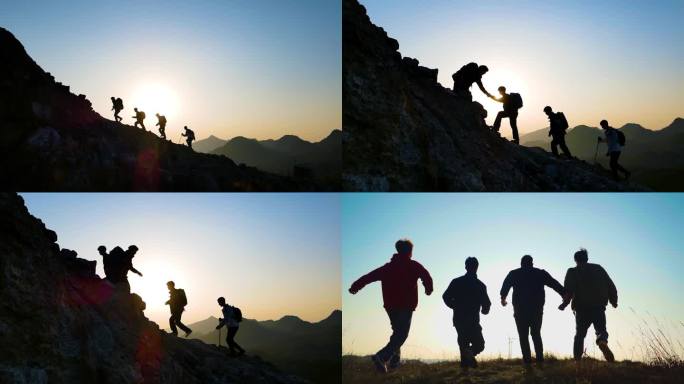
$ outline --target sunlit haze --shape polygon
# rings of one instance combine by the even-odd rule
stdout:
[[[226,139],[239,135],[261,139],[278,138],[286,134],[294,134],[309,140],[318,141],[341,126],[341,9],[339,0],[183,1],[61,1],[3,1],[0,12],[0,25],[14,34],[41,67],[55,76],[56,80],[70,86],[73,93],[87,95],[95,110],[112,120],[110,96],[123,98],[125,108],[121,115],[127,124],[131,124],[135,106],[146,113],[145,125],[155,131],[156,112],[168,118],[167,137],[177,141],[184,125],[189,125],[200,139],[213,135]]]
[[[419,283],[419,303],[413,317],[410,336],[402,349],[402,357],[429,359],[454,359],[458,356],[457,336],[452,324],[452,311],[443,304],[441,296],[452,279],[465,274],[464,261],[469,256],[478,257],[480,265],[478,276],[487,286],[492,305],[491,314],[481,316],[485,345],[484,357],[508,357],[510,340],[512,357],[521,357],[511,305],[502,308],[499,301],[499,290],[508,271],[519,267],[521,257],[526,254],[533,256],[535,266],[546,270],[562,284],[567,269],[575,265],[573,255],[581,246],[588,249],[590,262],[601,264],[615,281],[619,295],[619,308],[606,310],[610,345],[619,359],[641,359],[645,340],[640,335],[643,319],[653,331],[663,330],[667,339],[681,347],[684,337],[682,330],[684,307],[681,298],[684,287],[681,274],[684,269],[684,241],[680,233],[684,223],[684,204],[680,194],[454,194],[345,194],[342,199],[343,321],[343,352],[364,355],[374,353],[386,344],[390,331],[390,325],[382,306],[381,283],[373,283],[353,296],[346,291],[354,280],[389,261],[393,253],[395,240],[406,237],[414,242],[413,258],[423,264],[434,278],[434,293],[427,297]],[[571,310],[559,311],[560,295],[547,287],[542,334],[546,351],[564,357],[571,356],[575,324]],[[594,334],[591,328],[585,342],[588,355],[596,357],[602,355],[594,343]]]
[[[143,273],[143,277],[128,273],[132,291],[140,294],[147,305],[146,316],[164,328],[168,327],[169,308],[163,304],[170,297],[165,282],[174,279],[177,287],[185,290],[189,303],[183,318],[187,324],[221,314],[215,299],[224,295],[228,302],[241,308],[246,318],[261,320],[277,319],[285,315],[295,315],[309,321],[320,321],[340,306],[339,196],[334,194],[128,194],[23,194],[30,212],[58,234],[60,247],[76,250],[81,258],[98,261],[96,270],[100,276],[104,275],[97,247],[104,244],[109,250],[118,245],[125,249],[133,243],[140,248],[132,264]]]
[[[629,123],[638,123],[650,129],[662,129],[684,113],[684,30],[681,26],[684,2],[676,0],[646,2],[634,1],[562,1],[558,0],[508,1],[458,1],[436,0],[425,2],[406,0],[360,0],[366,7],[371,20],[399,42],[401,55],[418,58],[423,66],[439,69],[438,81],[445,87],[453,88],[452,74],[469,62],[488,65],[490,71],[483,78],[483,83],[488,91],[498,97],[497,88],[502,85],[510,92],[520,93],[524,102],[518,120],[519,132],[525,133],[549,126],[542,109],[546,104],[564,112],[572,127],[582,124],[597,127],[600,120],[607,119],[616,127]],[[487,122],[491,125],[502,105],[489,99],[474,85],[472,89],[474,100],[482,103],[489,113]],[[508,121],[504,120],[501,133],[510,136]]]

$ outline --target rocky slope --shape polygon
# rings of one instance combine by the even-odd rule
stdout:
[[[229,358],[223,349],[195,340],[185,340],[161,332],[156,324],[146,319],[143,312],[145,306],[140,297],[120,287],[114,287],[94,274],[96,262],[78,258],[75,252],[59,248],[56,233],[46,228],[42,222],[30,215],[19,195],[2,193],[0,200],[0,383],[147,383],[303,383],[298,378],[280,373],[270,364],[253,357]]]
[[[437,82],[437,70],[419,66],[418,60],[400,56],[398,41],[388,37],[383,29],[372,24],[363,7],[355,0],[343,0],[343,189],[351,191],[619,191],[641,189],[637,186],[615,181],[605,171],[580,161],[559,161],[543,150],[520,147],[508,142],[489,131],[485,124],[486,110],[478,103],[456,97]]]
[[[55,81],[52,75],[43,71],[28,55],[19,41],[7,30],[0,28],[0,136],[0,183],[5,190],[38,191],[209,191],[316,190],[322,188],[307,180],[299,180],[268,174],[246,166],[239,166],[226,157],[197,153],[186,147],[162,140],[155,134],[105,119],[92,110],[91,104],[84,95],[73,95],[68,86]],[[133,105],[126,105],[121,117],[131,116]],[[147,111],[150,116],[146,119],[149,125],[154,125],[152,111]]]

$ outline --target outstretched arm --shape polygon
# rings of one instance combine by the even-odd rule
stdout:
[[[563,303],[558,307],[560,310],[564,310],[570,302],[574,296],[575,287],[575,283],[574,274],[572,273],[572,269],[569,269],[566,274],[564,282],[564,286]]]
[[[381,280],[384,274],[385,266],[382,266],[361,277],[353,283],[349,290],[350,294],[356,294],[360,290],[370,283]]]
[[[216,329],[219,329],[224,326],[225,322],[225,319],[221,318],[219,318],[219,323],[216,327]]]
[[[481,80],[477,80],[476,82],[480,90],[486,95],[491,98],[493,98],[493,97],[484,87]]]
[[[426,295],[430,295],[433,291],[433,281],[428,271],[421,265],[420,264],[419,277],[421,280],[425,290]]]
[[[606,282],[608,286],[609,301],[614,308],[617,308],[618,302],[618,295],[616,287],[614,283],[606,271],[602,268],[603,273],[605,276]]]
[[[564,296],[565,290],[563,286],[556,280],[546,271],[544,271],[544,284],[549,287],[553,289],[555,291],[562,297]]]
[[[506,306],[507,305],[506,298],[512,286],[512,282],[513,278],[511,272],[509,272],[504,281],[502,285],[502,287],[500,291],[501,301],[501,305]]]
[[[442,298],[446,306],[454,310],[454,306],[457,293],[457,289],[453,280],[443,294]]]
[[[485,315],[489,313],[491,306],[491,302],[488,296],[486,286],[484,286],[483,289],[481,301],[481,307],[482,305],[481,313]]]
[[[132,266],[129,267],[130,271],[135,273],[142,277],[143,276],[141,272],[140,272],[135,268]]]

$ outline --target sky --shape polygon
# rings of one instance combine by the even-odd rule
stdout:
[[[433,0],[429,2],[405,0],[360,0],[366,7],[371,20],[399,42],[401,55],[418,58],[423,66],[439,69],[438,82],[451,89],[454,84],[450,76],[468,62],[487,65],[490,71],[483,77],[483,84],[490,93],[498,96],[497,88],[502,85],[510,92],[520,93],[524,103],[518,119],[519,132],[524,133],[548,127],[548,120],[542,109],[547,105],[564,112],[572,127],[579,125],[598,126],[600,120],[606,119],[617,128],[627,123],[637,123],[654,130],[666,127],[677,117],[684,117],[684,49],[684,30],[681,26],[684,4],[681,0],[639,1],[549,0],[501,1],[488,0],[476,1]],[[474,100],[482,103],[489,112],[487,122],[491,125],[502,105],[487,98],[475,85],[472,89]],[[508,121],[504,120],[501,133],[510,136]]]
[[[75,250],[82,259],[97,260],[97,273],[104,278],[98,246],[105,245],[108,250],[120,245],[124,249],[133,244],[140,248],[132,263],[144,276],[128,273],[131,290],[141,295],[147,306],[144,314],[164,328],[168,328],[169,308],[163,304],[168,300],[167,281],[174,280],[177,287],[185,290],[189,303],[183,317],[185,325],[211,317],[220,317],[220,309],[215,300],[223,295],[230,304],[239,306],[246,318],[259,320],[278,319],[285,315],[294,315],[311,322],[323,320],[335,309],[340,309],[340,211],[339,194],[180,194],[131,193],[121,194],[88,193],[84,194],[22,194],[30,212],[58,234],[58,242],[61,247]]]
[[[466,257],[473,256],[479,259],[478,277],[486,284],[492,304],[491,314],[480,316],[486,345],[482,358],[509,357],[509,337],[512,342],[511,357],[521,357],[510,300],[507,308],[500,305],[499,289],[508,271],[519,267],[521,257],[527,253],[534,258],[535,266],[546,270],[562,283],[567,269],[574,266],[573,254],[581,247],[588,249],[589,261],[603,266],[616,284],[619,297],[618,309],[610,307],[606,310],[610,345],[618,359],[643,359],[641,329],[663,330],[671,341],[684,343],[684,304],[681,299],[684,286],[681,274],[684,269],[684,240],[680,234],[684,223],[684,194],[460,194],[345,194],[342,198],[342,223],[343,353],[365,355],[374,353],[386,344],[390,333],[389,321],[383,308],[380,283],[372,283],[353,296],[347,291],[354,280],[389,261],[394,252],[394,242],[401,238],[410,238],[414,244],[413,257],[430,272],[434,281],[434,293],[427,297],[419,283],[419,304],[414,314],[410,334],[402,350],[402,357],[425,359],[455,359],[458,353],[457,336],[451,321],[452,311],[444,305],[441,296],[452,279],[465,274],[464,263]],[[574,332],[574,318],[569,308],[562,312],[557,309],[562,300],[556,292],[546,288],[546,302],[542,332],[545,350],[558,356],[571,357]],[[602,356],[594,343],[594,332],[591,328],[584,343],[590,356]]]
[[[112,119],[110,96],[118,96],[124,100],[124,123],[133,124],[133,107],[138,106],[147,114],[146,125],[154,128],[157,112],[165,114],[168,120],[167,135],[176,140],[185,124],[190,126],[200,139],[212,134],[225,139],[240,135],[259,139],[278,138],[285,134],[295,134],[305,139],[317,141],[341,126],[341,8],[339,0],[309,0],[287,1],[272,0],[192,1],[131,0],[101,1],[78,0],[62,2],[44,0],[30,1],[9,0],[0,5],[0,26],[5,27],[20,40],[31,57],[58,81],[70,86],[73,93],[86,95],[98,113]]]

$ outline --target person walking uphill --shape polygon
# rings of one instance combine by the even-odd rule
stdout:
[[[550,129],[548,136],[552,136],[551,149],[554,156],[559,157],[558,146],[568,158],[572,159],[572,156],[566,144],[565,139],[566,131],[569,125],[563,112],[554,112],[550,106],[546,106],[543,110],[549,119]]]
[[[188,147],[192,149],[192,143],[195,139],[195,136],[194,131],[193,131],[186,126],[184,126],[184,133],[181,134],[181,136],[186,137],[186,142],[188,146]]]
[[[514,315],[524,364],[531,364],[531,356],[529,340],[529,335],[531,334],[534,346],[537,363],[543,363],[543,345],[541,335],[541,330],[545,297],[545,286],[552,288],[563,298],[564,290],[563,286],[546,271],[533,267],[533,258],[529,255],[524,255],[521,260],[521,268],[510,271],[503,282],[500,293],[502,307],[507,305],[506,298],[510,289],[513,288],[513,301]]]
[[[134,127],[138,128],[139,123],[142,128],[142,129],[146,130],[144,123],[144,119],[146,118],[145,112],[141,111],[140,110],[139,112],[137,108],[134,108],[135,114],[135,116],[131,116],[136,120]]]
[[[488,72],[488,67],[471,62],[461,68],[451,76],[454,82],[453,89],[454,94],[461,96],[465,96],[470,100],[472,100],[472,96],[470,89],[473,83],[476,83],[482,92],[489,97],[493,97],[484,87],[482,83],[482,76]]]
[[[156,115],[158,119],[158,123],[155,125],[159,126],[160,137],[163,139],[166,139],[165,130],[165,129],[167,122],[166,117],[157,113]]]
[[[245,351],[234,339],[239,329],[239,324],[242,320],[242,314],[239,308],[228,305],[224,297],[219,297],[217,301],[222,310],[223,318],[219,319],[219,323],[215,329],[219,329],[225,325],[228,329],[226,337],[226,341],[232,355],[233,354],[244,355]]]
[[[111,100],[113,105],[112,109],[114,112],[115,122],[120,122],[124,119],[118,115],[124,108],[122,99],[120,98],[111,97]]]
[[[142,273],[132,266],[132,260],[137,252],[139,247],[132,245],[125,251],[119,246],[114,248],[107,254],[105,246],[98,246],[98,251],[103,258],[103,266],[105,273],[106,279],[113,284],[123,286],[128,291],[130,291],[130,285],[127,278],[128,270],[135,273],[142,277]]]
[[[518,111],[523,105],[521,96],[516,93],[506,93],[506,88],[502,86],[498,88],[501,97],[497,99],[496,97],[489,95],[490,98],[503,104],[503,111],[500,111],[497,115],[492,129],[496,132],[499,132],[502,118],[509,118],[510,125],[512,130],[513,142],[519,145],[519,139],[517,125],[517,121]]]
[[[607,361],[614,362],[614,356],[608,345],[608,336],[605,311],[608,302],[616,309],[619,301],[616,287],[606,271],[598,264],[588,263],[588,253],[586,249],[581,249],[574,254],[576,267],[568,269],[565,278],[564,287],[566,291],[563,304],[558,307],[562,310],[572,301],[572,308],[575,312],[576,332],[574,339],[573,352],[575,361],[580,361],[584,350],[584,340],[589,327],[593,324],[597,339],[596,343]]]
[[[460,365],[464,368],[477,367],[475,356],[484,350],[485,341],[482,335],[482,329],[480,325],[480,312],[485,315],[489,313],[491,305],[487,292],[486,285],[477,278],[478,260],[473,257],[468,257],[465,261],[466,275],[453,279],[442,297],[445,305],[453,310],[453,324],[457,332],[457,341],[459,346],[461,359]]]
[[[171,316],[169,322],[171,333],[175,336],[178,334],[177,327],[184,331],[186,339],[192,332],[191,329],[183,324],[181,320],[182,314],[187,303],[187,298],[183,289],[179,289],[175,288],[175,283],[172,281],[167,282],[167,287],[169,291],[170,299],[164,304],[170,306]]]
[[[425,294],[429,296],[433,290],[433,281],[428,271],[418,262],[412,259],[413,245],[410,240],[403,239],[396,242],[395,247],[397,252],[392,256],[391,261],[356,280],[350,287],[349,292],[354,295],[368,284],[379,280],[382,285],[383,303],[391,324],[392,334],[387,345],[372,356],[372,361],[379,372],[386,373],[390,369],[398,368],[400,364],[401,352],[401,347],[408,337],[413,311],[417,308],[418,298],[418,291],[417,280],[421,280],[425,290]]]
[[[610,157],[610,167],[613,174],[616,179],[619,179],[618,171],[624,174],[626,179],[632,174],[619,164],[618,161],[624,146],[626,142],[624,133],[610,126],[606,120],[602,120],[599,124],[604,131],[605,139],[608,149],[606,155]],[[600,142],[604,141],[600,136],[597,140]]]

